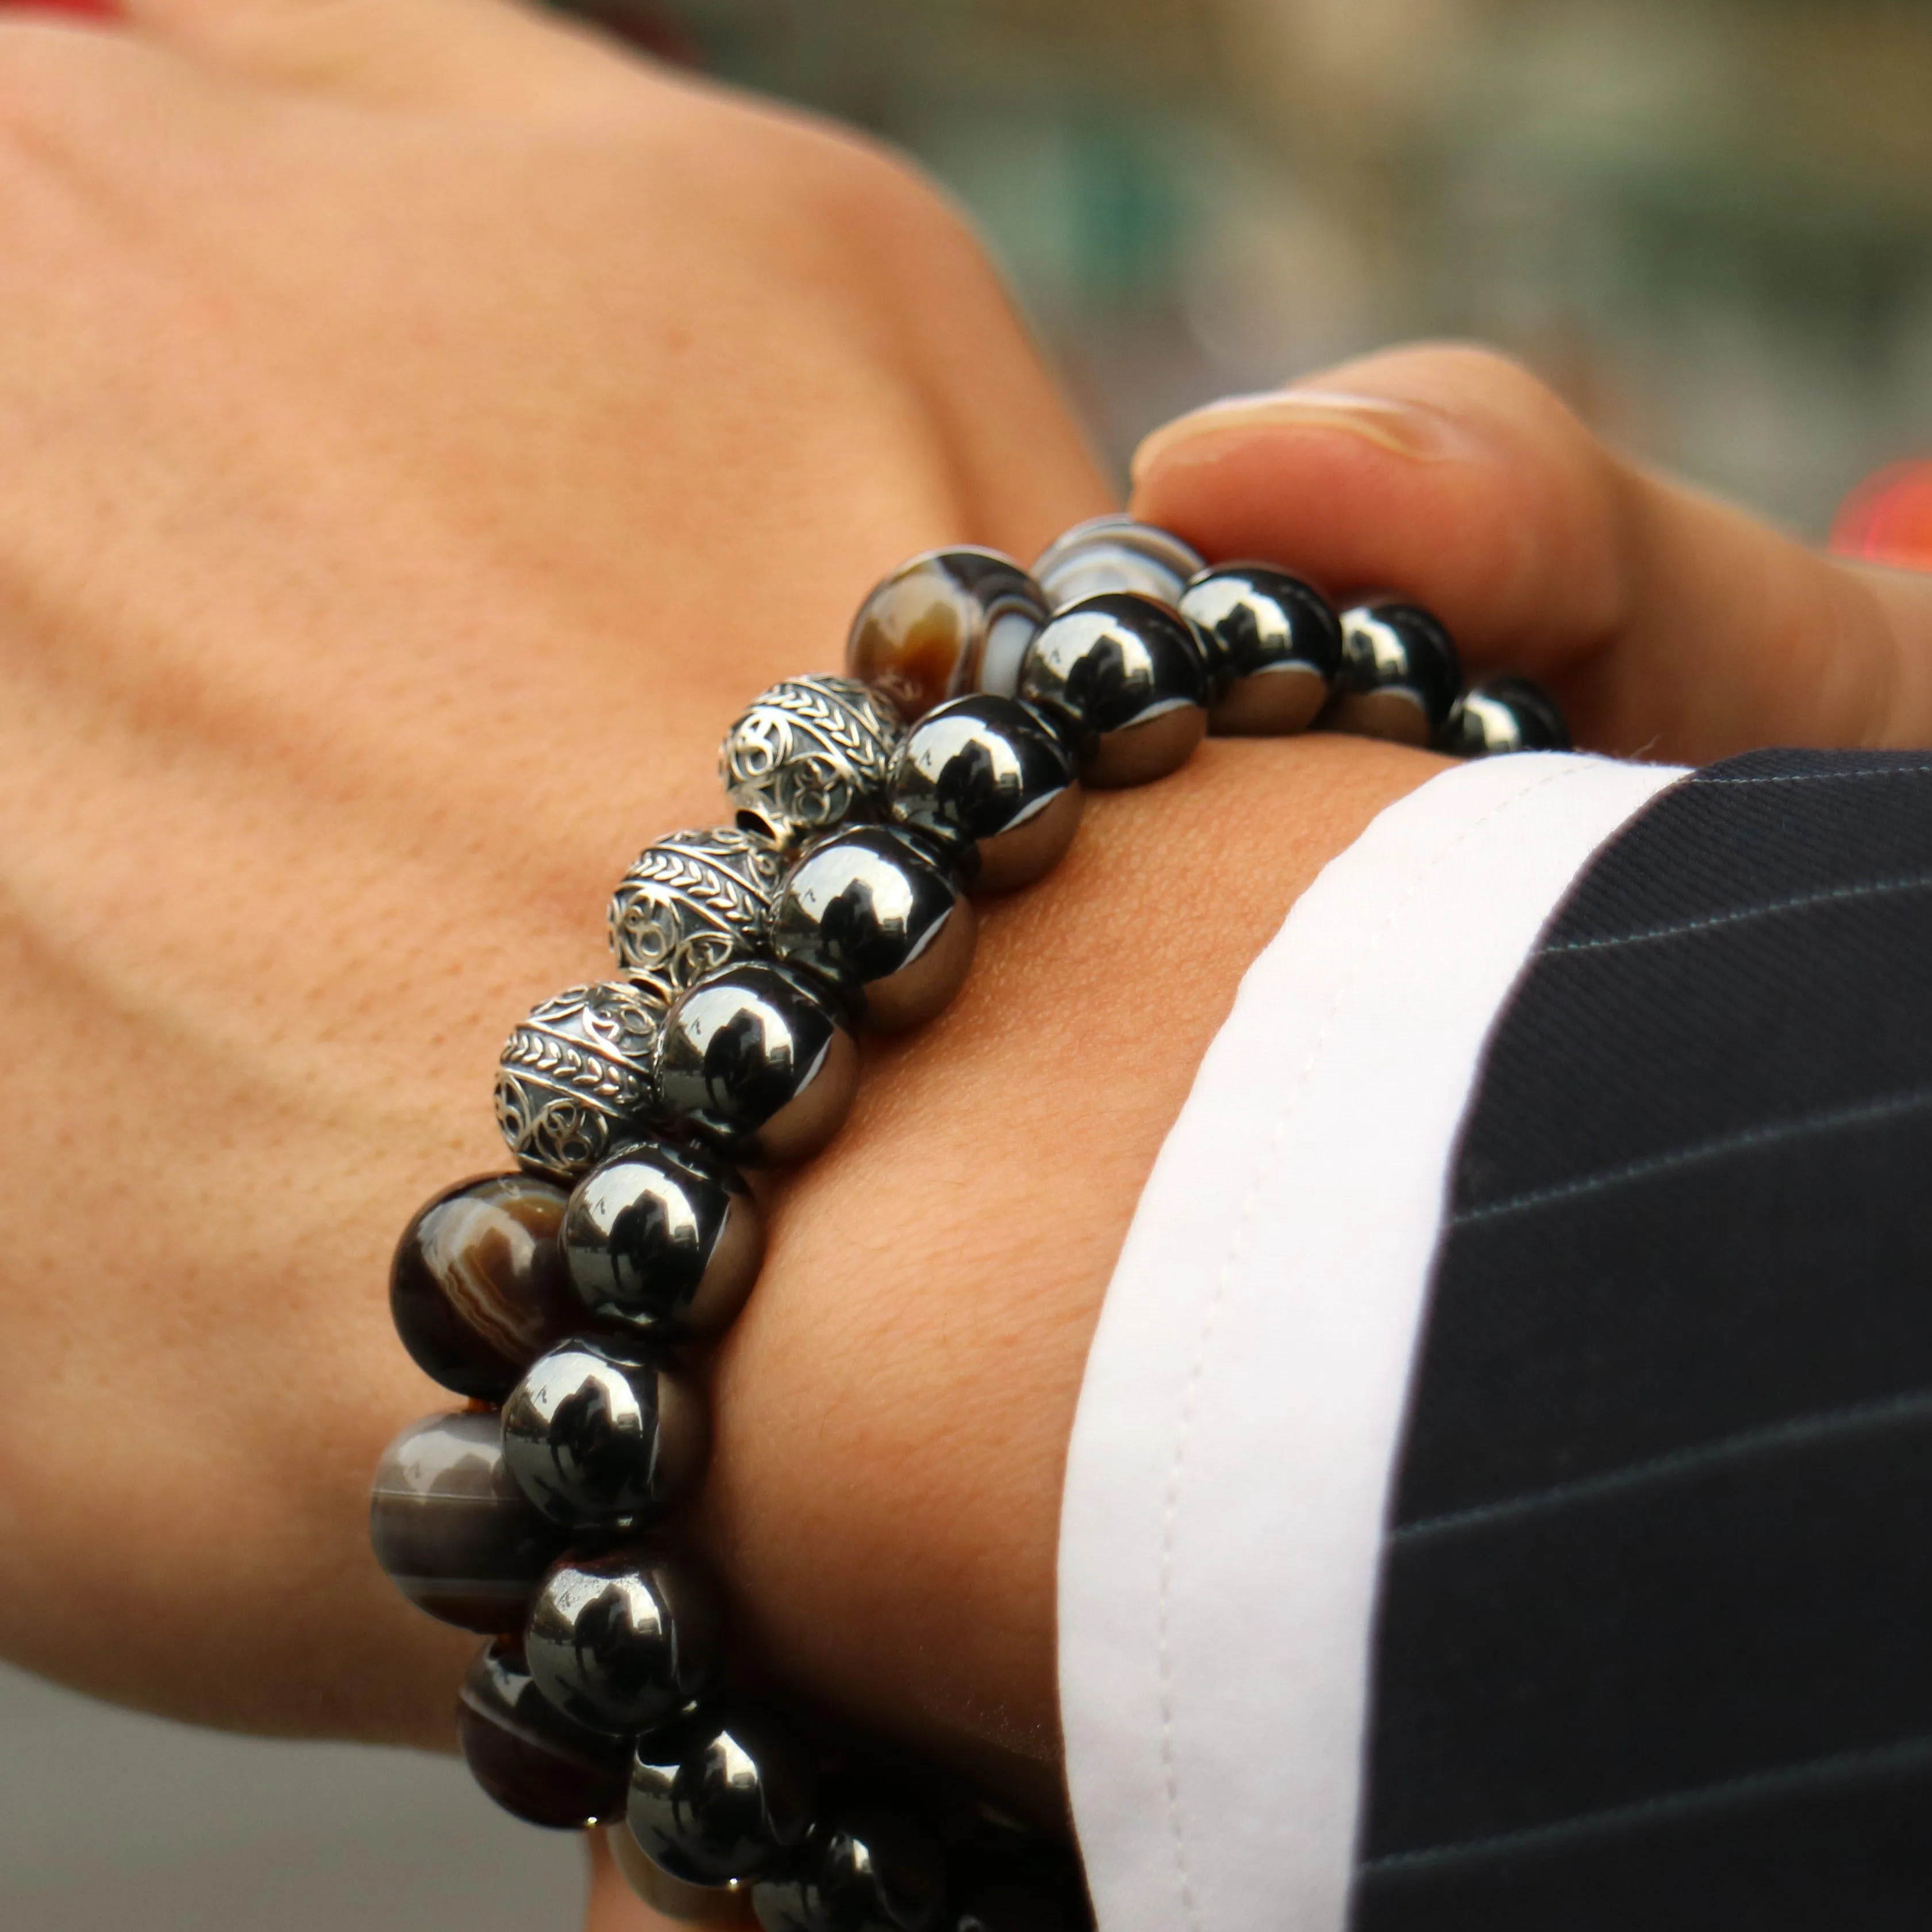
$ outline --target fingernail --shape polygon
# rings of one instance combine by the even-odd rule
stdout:
[[[1468,440],[1454,418],[1430,406],[1339,391],[1291,388],[1222,399],[1198,409],[1154,430],[1140,444],[1133,457],[1131,471],[1136,482],[1157,461],[1170,460],[1187,445],[1247,430],[1298,430],[1351,435],[1405,458],[1433,461],[1452,458],[1466,450]]]

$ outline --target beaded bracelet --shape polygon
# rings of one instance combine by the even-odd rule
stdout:
[[[545,1000],[509,1036],[496,1074],[496,1113],[518,1171],[463,1184],[425,1206],[403,1235],[392,1274],[394,1325],[416,1363],[472,1406],[414,1424],[386,1453],[371,1497],[376,1556],[407,1598],[435,1617],[488,1636],[459,1700],[461,1748],[479,1784],[515,1816],[550,1827],[609,1826],[619,1864],[641,1894],[679,1916],[756,1918],[767,1932],[1052,1932],[1085,1918],[1072,1870],[986,1806],[935,1816],[861,1779],[765,1705],[721,1685],[719,1612],[702,1576],[652,1534],[702,1477],[710,1430],[690,1357],[729,1325],[754,1283],[764,1245],[758,1203],[735,1166],[795,1164],[826,1144],[848,1114],[859,1076],[855,1028],[901,1029],[932,1017],[964,983],[976,944],[972,899],[1036,881],[1069,848],[1088,786],[1141,784],[1178,769],[1206,733],[1276,735],[1321,725],[1472,755],[1568,746],[1564,722],[1547,696],[1524,680],[1494,679],[1463,694],[1454,644],[1426,610],[1387,598],[1337,612],[1307,584],[1259,563],[1212,568],[1170,533],[1112,516],[1070,530],[1028,572],[994,551],[959,548],[914,558],[871,592],[852,627],[844,677],[806,676],[772,686],[730,728],[720,755],[734,825],[671,834],[646,848],[616,889],[608,920],[620,976]]]

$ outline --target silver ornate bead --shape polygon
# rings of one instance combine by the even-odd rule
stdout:
[[[1326,601],[1313,587],[1267,566],[1244,563],[1220,566],[1197,578],[1184,592],[1178,606],[1205,648],[1214,691],[1208,706],[1209,729],[1224,735],[1274,735],[1300,732],[1311,724],[1325,704],[1342,657],[1340,621]]]
[[[896,823],[957,846],[968,857],[968,878],[976,890],[1002,892],[1030,884],[1052,868],[1071,844],[1082,814],[1083,796],[1070,754],[1040,716],[1016,700],[988,694],[956,699],[930,714],[910,730],[896,764],[890,808]]]
[[[621,1139],[645,1129],[657,1111],[653,1054],[663,1009],[639,988],[621,981],[568,988],[538,1006],[512,1033],[500,1058],[495,1091],[496,1118],[508,1145],[524,1165],[568,1178],[593,1166]]]
[[[763,693],[730,728],[720,748],[720,777],[737,811],[739,824],[783,845],[853,820],[878,818],[903,727],[891,705],[854,678],[814,675],[782,682]]]
[[[1053,612],[1104,592],[1133,592],[1174,608],[1189,581],[1204,568],[1203,559],[1172,533],[1116,513],[1093,518],[1071,527],[1035,561],[1033,574]]]
[[[1570,748],[1571,737],[1560,709],[1542,688],[1526,678],[1500,676],[1482,680],[1458,700],[1437,740],[1438,748],[1455,756],[1471,758],[1530,751],[1564,751]]]
[[[1416,746],[1426,746],[1445,724],[1459,693],[1461,673],[1454,642],[1441,622],[1420,607],[1394,599],[1377,599],[1342,612],[1343,660],[1334,698],[1323,722],[1328,728]]]
[[[856,1042],[830,995],[791,969],[774,962],[754,960],[731,967],[684,994],[668,1015],[659,1051],[659,1080],[667,1106],[734,1160],[751,1165],[789,1165],[808,1158],[828,1143],[843,1124],[857,1089],[858,1059]]]
[[[890,700],[908,724],[950,698],[974,690],[1012,693],[1025,648],[1049,615],[1040,588],[1016,562],[998,552],[975,547],[928,552],[910,560],[881,581],[866,598],[854,621],[847,645],[846,671]]]
[[[731,827],[675,832],[647,846],[621,881],[609,905],[608,924],[611,947],[620,968],[668,1004],[700,978],[755,950],[783,870],[777,849],[762,835]]]
[[[1102,787],[1136,784],[1165,776],[1185,763],[1205,734],[1208,686],[1204,667],[1190,626],[1176,612],[1136,592],[1099,594],[1058,614],[1034,640],[1022,668],[1019,696],[1066,729],[1088,783]]]
[[[850,827],[815,845],[793,868],[774,906],[770,935],[776,956],[830,982],[845,994],[867,1025],[880,1030],[897,1030],[924,1022],[943,1010],[964,984],[974,952],[976,932],[974,912],[936,850],[894,827]]]

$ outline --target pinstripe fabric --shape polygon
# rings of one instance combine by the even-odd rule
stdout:
[[[1558,916],[1501,1019],[1463,1136],[1394,1504],[1379,1624],[1357,1932],[1792,1932],[1932,1925],[1932,758],[1779,752],[1719,766],[1665,793],[1597,860]]]

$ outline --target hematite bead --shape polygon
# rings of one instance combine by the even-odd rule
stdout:
[[[502,1457],[498,1418],[494,1413],[473,1412],[428,1418],[410,1426],[391,1444],[379,1466],[370,1498],[370,1540],[376,1558],[404,1595],[431,1616],[460,1627],[494,1636],[519,1628],[562,1540],[560,1531],[530,1504],[511,1476]]]
[[[1178,607],[1205,647],[1213,693],[1208,704],[1209,730],[1228,735],[1268,735],[1298,732],[1308,728],[1324,704],[1342,658],[1342,640],[1339,619],[1324,598],[1309,584],[1264,565],[1242,563],[1220,566],[1196,578],[1184,592]]]
[[[1460,688],[1460,668],[1454,643],[1442,623],[1420,607],[1390,600],[1360,604],[1342,613],[1343,661],[1335,694],[1324,722],[1333,729],[1420,746],[1427,745],[1447,720]]]
[[[1053,613],[1096,595],[1132,591],[1171,607],[1175,606],[1186,584],[1204,568],[1204,560],[1172,533],[1117,513],[1095,518],[1072,526],[1054,542],[1035,562],[1033,574]]]
[[[608,918],[611,947],[619,966],[667,1004],[698,980],[757,949],[782,869],[778,852],[769,840],[756,833],[728,827],[673,833],[646,848],[621,881],[610,904]]]
[[[848,829],[813,847],[794,867],[774,904],[770,932],[771,949],[782,960],[825,978],[846,994],[866,1024],[885,1031],[904,1028],[933,1017],[948,1004],[965,981],[975,948],[976,927],[974,910],[934,851],[920,849],[913,836],[892,828],[870,826]]]
[[[947,1876],[944,1856],[932,1828],[908,1808],[869,1794],[838,1804],[786,1870],[759,1882],[752,1892],[753,1909],[764,1932],[928,1932],[939,1923],[946,1901]]]
[[[950,698],[976,690],[1012,692],[1025,648],[1049,615],[1040,587],[1016,562],[998,552],[975,547],[926,552],[900,566],[874,588],[859,610],[848,641],[847,673],[890,700],[904,722],[915,721]]]
[[[1037,716],[1016,699],[988,694],[961,698],[935,710],[910,730],[898,755],[891,782],[890,811],[896,823],[959,846],[968,856],[970,881],[981,890],[1004,891],[1030,884],[1052,868],[1071,844],[1082,813],[1083,795],[1066,750]]]
[[[709,1683],[716,1648],[716,1612],[708,1592],[691,1573],[661,1557],[632,1549],[562,1558],[544,1576],[525,1625],[524,1648],[530,1671],[545,1696],[571,1720],[597,1730],[632,1733],[663,1724],[688,1707]]]
[[[638,1741],[633,1759],[627,1820],[632,1834],[650,1860],[674,1877],[692,1884],[710,1885],[760,1877],[803,1840],[808,1828],[814,1784],[809,1762],[787,1730],[762,1714],[710,1712]]]
[[[398,1244],[392,1268],[390,1306],[396,1330],[413,1360],[434,1379],[461,1395],[500,1401],[537,1354],[582,1325],[582,1309],[573,1294],[558,1239],[568,1196],[557,1184],[526,1172],[469,1181],[437,1196],[412,1219]]]
[[[571,1285],[580,1303],[601,1320],[652,1339],[680,1340],[716,1334],[730,1324],[755,1281],[764,1252],[764,1222],[757,1204],[736,1170],[701,1150],[650,1140],[629,1147],[585,1175],[570,1196],[560,1241]]]
[[[565,1526],[628,1528],[648,1525],[696,1486],[708,1450],[708,1423],[702,1397],[686,1378],[656,1364],[583,1337],[555,1347],[532,1366],[502,1408],[504,1457],[514,1480],[532,1504]]]
[[[657,1109],[652,1058],[662,1009],[638,988],[622,982],[572,988],[541,1004],[512,1033],[501,1054],[495,1095],[497,1122],[512,1151],[527,1166],[569,1178],[595,1164],[621,1138],[646,1129]]]
[[[728,968],[684,994],[668,1016],[659,1046],[658,1080],[664,1102],[676,1115],[712,1138],[733,1158],[754,1165],[786,1165],[808,1159],[830,1141],[845,1118],[856,1090],[859,1061],[854,1039],[826,996],[782,964],[755,961]]]
[[[762,694],[730,728],[720,748],[720,778],[738,812],[738,824],[782,845],[853,820],[878,817],[894,756],[904,726],[890,704],[854,679],[818,675],[780,682]]]
[[[1059,612],[1034,640],[1022,667],[1019,696],[1065,724],[1077,746],[1083,777],[1092,785],[1137,784],[1164,776],[1184,764],[1205,734],[1207,682],[1204,664],[1190,627],[1178,614],[1135,592],[1096,595]]]
[[[698,1886],[670,1876],[650,1858],[627,1826],[619,1825],[606,1833],[613,1862],[633,1892],[662,1916],[677,1921],[712,1925],[750,1927],[757,1923],[752,1913],[750,1882],[736,1880],[716,1886]]]
[[[487,1646],[472,1664],[459,1694],[457,1726],[462,1752],[476,1783],[498,1804],[526,1822],[556,1828],[584,1828],[622,1818],[626,1800],[631,1751],[628,1740],[585,1729],[566,1720],[540,1693],[515,1642],[500,1638]]]
[[[1526,678],[1502,675],[1482,680],[1459,700],[1438,738],[1438,748],[1465,759],[1529,751],[1563,751],[1570,749],[1572,739],[1560,709],[1542,688]]]

